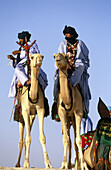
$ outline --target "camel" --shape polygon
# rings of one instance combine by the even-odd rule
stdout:
[[[25,155],[24,166],[25,168],[29,168],[30,166],[29,160],[29,156],[31,140],[31,129],[37,112],[38,115],[39,127],[40,136],[39,139],[41,143],[43,149],[45,166],[47,168],[52,168],[48,155],[46,148],[46,139],[44,134],[43,125],[45,111],[44,106],[44,95],[42,90],[38,82],[38,80],[39,68],[41,67],[43,59],[43,56],[40,54],[34,53],[36,54],[30,55],[31,61],[31,85],[29,89],[30,90],[27,90],[28,88],[24,86],[23,86],[21,98],[22,114],[24,120],[24,124],[22,123],[19,122],[20,139],[19,142],[19,155],[16,167],[19,167],[20,165],[20,161],[23,145],[23,140],[24,126],[25,124],[26,130],[26,134],[24,143],[25,147]],[[30,114],[32,111],[32,109],[35,110],[35,115],[30,115]]]
[[[67,55],[62,53],[57,53],[59,54],[54,54],[55,63],[59,70],[59,75],[60,91],[59,93],[57,102],[58,114],[60,118],[62,129],[63,135],[63,139],[64,153],[63,160],[61,168],[64,169],[71,168],[68,166],[67,155],[67,151],[69,148],[69,161],[70,163],[71,155],[71,150],[70,131],[70,130],[71,123],[74,129],[75,145],[74,143],[75,148],[76,156],[75,170],[78,168],[78,152],[79,150],[80,158],[80,162],[81,170],[88,169],[85,161],[84,160],[82,150],[82,143],[80,135],[81,122],[83,115],[83,104],[82,97],[79,90],[78,91],[78,86],[72,87],[71,85],[69,86],[67,75],[67,66],[68,64],[67,59]]]
[[[98,166],[101,170],[105,169],[105,165],[106,163],[108,167],[108,170],[111,168],[111,154],[110,133],[111,121],[110,119],[111,111],[109,111],[107,107],[104,102],[103,102],[101,98],[99,98],[98,107],[98,111],[101,118],[100,119],[98,122],[98,124],[96,130],[94,131],[93,132],[94,135],[93,136],[92,141],[90,145],[86,150],[85,148],[84,154],[84,158],[88,165],[93,169],[98,169]],[[100,142],[102,139],[104,135],[104,140],[102,144],[103,154],[101,158],[99,158]],[[107,146],[107,149],[104,148]],[[104,154],[105,156],[105,157],[103,156]],[[107,160],[106,158],[107,156]]]

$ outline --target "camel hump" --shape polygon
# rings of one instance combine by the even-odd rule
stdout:
[[[109,118],[110,118],[109,111],[107,107],[100,97],[99,98],[98,107],[98,111],[101,118],[106,118],[104,117]]]

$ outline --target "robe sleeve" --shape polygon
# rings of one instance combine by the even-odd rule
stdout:
[[[79,41],[79,42],[77,46],[77,53],[75,59],[75,67],[78,67],[80,65],[85,65],[86,69],[89,67],[89,58],[88,57],[89,51],[85,44],[80,40]]]
[[[77,46],[77,53],[75,59],[75,70],[70,79],[71,84],[74,86],[76,86],[80,81],[82,75],[85,69],[87,70],[88,66],[89,68],[89,63],[88,54],[89,52],[86,46],[83,42],[79,40],[79,42]]]
[[[67,45],[66,41],[62,41],[59,46],[58,51],[58,53],[65,53],[66,55],[66,45]]]
[[[40,68],[39,71],[39,82],[42,86],[43,90],[45,90],[45,89],[48,85],[48,81],[46,73]]]
[[[36,53],[40,53],[40,51],[36,42],[35,42],[31,48],[30,47],[29,53],[33,54]]]

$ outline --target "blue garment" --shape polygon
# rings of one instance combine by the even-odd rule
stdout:
[[[72,86],[76,86],[79,82],[79,84],[81,91],[83,99],[84,105],[84,111],[88,113],[89,111],[89,100],[91,99],[91,95],[90,90],[88,85],[88,81],[89,75],[87,72],[87,70],[89,66],[89,59],[88,57],[89,51],[85,44],[82,42],[84,41],[78,40],[77,49],[77,51],[74,62],[75,64],[75,70],[72,75],[70,79],[70,84],[71,82]],[[57,87],[57,83],[59,82],[58,77],[59,79],[58,73],[58,71],[56,75],[55,75],[54,92],[54,99],[56,102],[58,95],[58,91],[59,89]],[[62,41],[60,44],[60,45],[58,49],[58,53],[65,53],[66,55],[67,51],[67,41]]]
[[[108,110],[111,111],[111,106],[107,106]]]
[[[81,127],[81,134],[83,134],[88,133],[88,132],[93,130],[93,125],[92,121],[89,116],[86,118],[82,118],[82,120],[81,124],[82,122]]]
[[[15,63],[13,63],[13,66],[15,66],[16,64],[15,71],[12,81],[10,88],[8,97],[11,98],[11,97],[15,97],[16,95],[16,85],[19,79],[23,86],[28,79],[27,70],[28,72],[27,65],[27,58],[26,53],[23,47],[21,47],[20,60],[21,60],[17,65],[17,54],[15,57]],[[45,72],[40,68],[39,73],[39,77],[38,75],[39,82],[41,85],[43,90],[45,90],[46,86],[47,88],[48,83],[47,76]],[[30,47],[29,53],[32,54],[36,53],[40,53],[40,52],[36,43],[35,42],[31,48]],[[31,45],[31,42],[28,42],[28,45]]]

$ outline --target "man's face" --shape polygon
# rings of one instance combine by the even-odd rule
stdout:
[[[19,39],[20,44],[23,45],[24,44],[24,40],[23,39]]]

